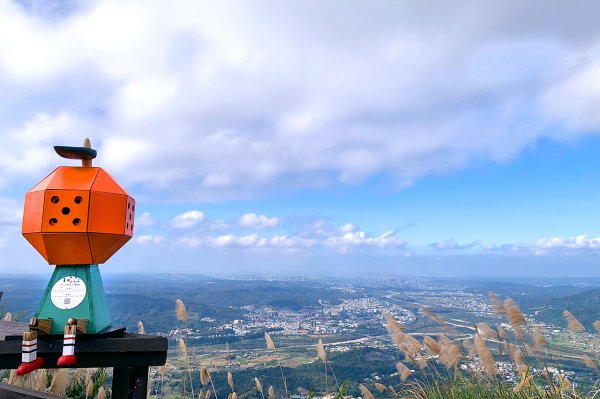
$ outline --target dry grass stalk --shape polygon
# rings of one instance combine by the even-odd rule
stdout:
[[[375,398],[365,385],[361,384],[359,385],[359,389],[362,395],[363,399],[375,399]]]
[[[505,308],[500,300],[495,293],[490,291],[489,293],[488,291],[488,297],[492,310],[493,313],[498,316],[502,316],[506,315],[506,311]]]
[[[233,377],[231,372],[227,372],[227,382],[230,387],[233,393],[234,389],[234,386]]]
[[[463,343],[464,346],[467,351],[467,355],[469,358],[473,358],[477,356],[477,351],[475,347],[475,343],[474,342],[469,340],[465,340]]]
[[[582,360],[586,367],[590,368],[591,369],[597,369],[597,367],[595,363],[588,355],[584,354],[582,357]]]
[[[503,327],[499,325],[496,327],[498,336],[501,340],[506,340],[508,339],[506,331],[502,328]]]
[[[40,369],[42,370],[38,370],[38,372],[36,376],[36,382],[34,386],[34,389],[38,391],[45,391],[47,384],[47,377],[48,373],[47,369]],[[87,395],[90,396],[92,395]]]
[[[520,375],[527,374],[529,371],[529,366],[526,364],[520,364],[518,368],[518,374],[522,374]]]
[[[64,395],[65,392],[68,386],[68,369],[57,369],[53,374],[52,382],[49,389],[49,392],[59,395]]]
[[[182,300],[178,299],[176,301],[176,307],[175,312],[176,310],[176,316],[178,320],[186,322],[188,321],[188,316],[187,311],[185,305]]]
[[[98,392],[97,399],[106,399],[106,393],[104,387],[100,387]]]
[[[572,385],[572,384],[564,374],[560,374],[559,377],[559,383],[562,387],[566,388],[570,388]]]
[[[268,398],[271,399],[275,399],[275,392],[273,386],[270,386],[268,390]]]
[[[204,392],[201,388],[200,391],[198,394],[198,395],[197,399],[204,399]]]
[[[205,395],[204,399],[210,399],[212,395],[213,392],[209,389],[207,389]]]
[[[145,331],[144,326],[142,321],[138,321],[137,324],[137,328],[138,334],[145,334]]]
[[[476,328],[479,335],[486,339],[493,339],[496,337],[496,333],[490,328],[488,324],[482,322],[477,324],[476,323]]]
[[[425,369],[427,366],[427,360],[420,354],[416,354],[416,355],[413,360],[421,370]]]
[[[316,346],[318,356],[325,364],[327,361],[327,355],[321,338],[319,340]]]
[[[538,329],[534,329],[533,334],[533,341],[534,347],[536,351],[540,352],[542,351],[544,346],[547,346],[547,342],[544,336],[540,330]]]
[[[510,326],[515,330],[515,335],[520,339],[524,338],[525,334],[525,328],[527,324],[526,319],[524,315],[520,309],[517,303],[511,298],[507,298],[504,302],[504,309],[508,317]]]
[[[430,310],[426,307],[422,307],[421,310],[425,315],[442,326],[445,326],[446,324],[440,317],[435,314]]]
[[[461,354],[460,348],[455,344],[448,340],[447,341],[440,339],[440,351],[439,360],[447,369],[456,368]]]
[[[511,357],[517,366],[521,366],[521,365],[525,364],[524,357],[523,353],[519,347],[511,343],[507,343],[505,346]]]
[[[516,393],[520,392],[523,388],[528,386],[530,385],[533,378],[533,375],[531,375],[527,376],[523,375],[521,380],[513,389],[514,392]]]
[[[393,315],[386,311],[384,311],[383,314],[385,321],[385,326],[391,338],[394,339],[395,335],[402,334],[404,329],[404,328],[401,323],[400,323],[395,319]]]
[[[211,382],[211,377],[209,372],[207,368],[205,367],[201,367],[200,376],[200,380],[202,384],[206,386],[207,384]]]
[[[585,329],[581,323],[579,321],[572,313],[567,310],[563,310],[563,316],[565,319],[567,323],[567,327],[570,332],[576,333],[583,332]]]
[[[495,362],[491,353],[487,347],[484,340],[479,336],[477,335],[474,340],[475,344],[475,348],[477,349],[477,353],[481,362],[485,367],[488,374],[495,374],[496,372]]]
[[[438,356],[440,353],[440,345],[432,338],[428,336],[427,335],[424,339],[423,343],[426,350],[431,356]]]
[[[263,393],[263,389],[262,385],[260,381],[256,376],[254,379],[255,380],[256,388],[261,394]]]
[[[2,320],[5,321],[11,322],[12,320],[12,314],[9,312],[7,312],[4,316]]]
[[[593,326],[596,331],[596,332],[600,333],[600,320],[596,320],[593,324]]]
[[[381,393],[385,391],[387,388],[386,386],[380,383],[375,383],[374,385],[377,390]]]
[[[268,350],[275,350],[275,346],[274,342],[271,337],[269,333],[265,332],[265,336],[266,346]]]
[[[188,353],[187,346],[183,338],[180,338],[178,342],[178,346],[179,352],[184,361],[188,362]]]
[[[412,373],[408,367],[401,362],[396,363],[396,368],[400,377],[401,382],[405,382],[409,376],[410,377]]]

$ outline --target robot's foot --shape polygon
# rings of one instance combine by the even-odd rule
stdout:
[[[77,360],[75,355],[64,355],[58,358],[57,365],[60,366],[72,366],[76,364]]]
[[[16,373],[19,376],[25,375],[40,368],[44,366],[44,362],[43,358],[39,357],[36,358],[36,359],[30,362],[25,363],[25,362],[18,366]]]

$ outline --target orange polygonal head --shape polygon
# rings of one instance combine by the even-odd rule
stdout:
[[[107,172],[100,168],[91,166],[91,159],[79,158],[84,160],[84,167],[71,167],[61,166],[56,169],[26,194],[23,217],[22,234],[29,242],[51,265],[103,264],[133,236],[135,201]],[[62,156],[59,149],[71,149],[77,154],[78,149],[92,150],[85,147],[58,147],[57,151]],[[76,158],[80,155],[66,156]]]

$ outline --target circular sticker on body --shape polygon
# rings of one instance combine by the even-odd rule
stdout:
[[[65,276],[55,283],[51,291],[51,301],[57,308],[65,310],[74,308],[80,304],[84,300],[86,293],[86,286],[83,280],[76,276]]]

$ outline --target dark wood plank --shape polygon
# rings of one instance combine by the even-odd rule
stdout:
[[[165,365],[169,341],[165,337],[131,334],[124,334],[122,338],[84,339],[76,340],[75,352],[77,359],[77,367],[136,367]],[[17,340],[10,341],[0,341],[0,369],[15,369],[21,362],[21,341]],[[62,353],[62,340],[38,340],[38,355],[44,359],[46,367],[54,368],[58,359]]]
[[[0,399],[33,399],[37,398],[42,399],[64,399],[64,397],[51,394],[18,387],[11,385],[0,383]]]
[[[112,388],[112,394],[114,398],[126,399],[129,398],[129,367],[114,367],[113,371]]]
[[[129,373],[129,383],[131,395],[131,399],[143,399],[147,398],[148,383],[148,379],[149,367],[131,367]]]

